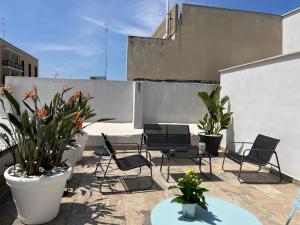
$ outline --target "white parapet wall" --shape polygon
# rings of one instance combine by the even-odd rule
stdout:
[[[77,90],[81,90],[85,93],[89,93],[94,98],[90,101],[97,115],[94,119],[105,118],[115,118],[114,122],[123,122],[127,123],[132,121],[133,99],[133,94],[132,90],[133,82],[127,81],[117,81],[95,80],[67,79],[38,78],[26,77],[6,77],[6,84],[11,88],[13,92],[19,99],[23,98],[23,94],[26,89],[32,90],[33,85],[36,85],[42,103],[49,102],[56,92],[61,90],[65,87],[73,87],[73,90],[69,91],[70,94]]]
[[[213,84],[193,83],[148,82],[143,83],[144,88],[143,99],[143,123],[187,123],[191,124],[193,123],[197,123],[199,119],[203,117],[206,112],[206,109],[197,94],[200,91],[207,91],[209,94],[217,85]]]
[[[279,156],[280,164],[284,173],[300,181],[300,152],[299,148],[300,144],[299,140],[300,136],[300,93],[299,89],[300,77],[300,52],[297,53],[275,57],[260,61],[224,70],[221,71],[221,76],[222,94],[230,97],[231,110],[234,112],[233,117],[233,123],[231,127],[227,132],[227,141],[242,141],[244,140],[253,141],[259,133],[280,139],[277,149]]]
[[[197,96],[197,91],[204,91],[211,92],[217,85],[213,84],[193,83],[159,82],[138,81],[134,82],[130,81],[85,80],[73,79],[34,78],[30,77],[6,77],[6,83],[11,89],[14,94],[17,98],[22,99],[25,90],[31,90],[34,84],[36,86],[40,97],[41,103],[49,102],[53,96],[57,91],[61,91],[65,87],[74,87],[70,94],[77,90],[80,90],[94,97],[91,101],[92,106],[97,114],[95,118],[102,117],[111,117],[116,119],[109,122],[118,123],[129,123],[134,122],[136,128],[142,128],[144,123],[179,123],[188,124],[197,123],[200,118],[203,117],[206,110],[203,104]]]
[[[282,37],[283,45],[283,54],[285,54],[293,52],[300,51],[300,8],[297,9],[284,15],[283,16],[283,20],[282,24],[283,28],[283,39]]]

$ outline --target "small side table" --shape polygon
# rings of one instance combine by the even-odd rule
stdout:
[[[161,151],[162,155],[160,168],[160,172],[167,182],[169,181],[170,173],[170,162],[172,159],[181,158],[188,158],[194,160],[192,161],[196,161],[196,163],[199,163],[199,170],[200,172],[205,178],[210,179],[212,175],[212,170],[211,159],[213,156],[213,155],[207,152],[201,152],[197,150],[189,150],[177,148],[175,148],[175,152],[171,152],[171,150],[165,150]],[[208,158],[209,160],[209,176],[202,172],[202,167],[201,169],[202,163],[202,159],[204,158]],[[167,177],[165,177],[162,171],[164,160],[166,157],[167,165]],[[198,159],[198,162],[196,160],[194,159]]]

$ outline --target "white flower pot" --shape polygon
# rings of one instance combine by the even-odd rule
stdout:
[[[81,160],[82,155],[83,151],[81,145],[76,142],[72,142],[72,144],[70,144],[73,148],[77,148],[76,149],[75,164],[76,163]]]
[[[17,177],[10,175],[10,171],[13,169],[13,165],[4,172],[4,176],[6,180],[7,185],[10,187],[15,204],[18,212],[18,216],[24,224],[40,224],[45,223],[55,218],[59,212],[61,200],[63,194],[67,179],[69,178],[71,171],[71,167],[69,167],[67,171],[63,173],[51,176],[44,176],[29,178],[21,177]]]
[[[68,161],[71,165],[71,172],[70,176],[68,180],[69,182],[72,179],[74,168],[76,164],[76,160],[78,156],[79,148],[75,148],[75,147],[68,146],[64,151],[62,158],[62,162],[66,160],[68,160]]]
[[[88,134],[86,133],[82,133],[84,134],[77,134],[74,138],[76,141],[78,145],[79,143],[80,147],[81,145],[80,152],[76,161],[77,162],[81,160],[82,158],[83,152],[85,148],[88,138]]]
[[[185,216],[185,217],[193,219],[197,217],[197,210],[198,206],[195,202],[194,204],[182,204],[182,208],[183,216]]]

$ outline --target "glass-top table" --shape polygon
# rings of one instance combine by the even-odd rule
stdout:
[[[151,221],[152,225],[165,225],[169,224],[174,225],[234,225],[262,225],[262,223],[252,214],[246,210],[232,203],[222,200],[209,197],[205,197],[208,204],[208,211],[199,208],[197,212],[197,219],[188,219],[182,215],[182,208],[181,204],[175,203],[171,203],[171,201],[174,197],[162,201],[154,207],[151,213]]]
[[[161,150],[162,155],[161,158],[160,172],[163,177],[164,177],[166,181],[169,181],[170,173],[170,163],[173,159],[182,158],[186,158],[191,159],[198,164],[200,173],[205,177],[205,178],[210,179],[212,175],[212,171],[211,158],[214,156],[208,152],[191,149],[181,148],[175,147],[177,148],[172,148]],[[209,175],[208,176],[204,173],[202,171],[202,159],[204,158],[208,158],[209,171]],[[165,158],[166,159],[167,169],[167,176],[165,177],[162,170],[164,162]]]

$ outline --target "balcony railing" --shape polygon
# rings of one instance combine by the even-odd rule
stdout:
[[[3,60],[2,65],[6,67],[8,67],[12,69],[17,69],[15,70],[23,71],[23,69],[24,69],[22,65],[17,63],[13,60]]]

